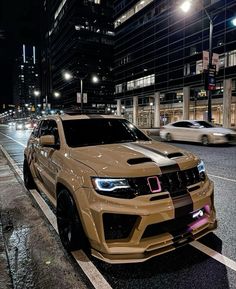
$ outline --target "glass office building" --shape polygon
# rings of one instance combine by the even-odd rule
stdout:
[[[42,19],[45,20],[42,27],[44,47],[42,50],[42,96],[44,99],[44,104],[53,109],[74,108],[81,108],[81,90],[84,96],[83,101],[83,107],[106,110],[111,109],[114,103],[114,86],[112,76],[112,56],[114,41],[114,34],[112,16],[112,1],[108,0],[85,0],[81,1],[71,0],[44,0],[43,12]]]
[[[211,94],[212,121],[228,127],[236,125],[236,25],[235,21],[236,11],[236,0],[205,0],[193,1],[189,13],[185,13],[179,8],[183,1],[177,0],[146,0],[132,1],[122,0],[114,2],[114,17],[115,35],[114,58],[115,93],[118,114],[123,114],[136,124],[142,127],[160,126],[168,122],[184,118],[195,119],[207,119],[208,101],[208,93],[205,89],[205,74],[208,64],[210,38],[212,41],[212,62],[216,70],[214,89]],[[213,26],[213,32],[210,36],[210,23],[211,19]]]

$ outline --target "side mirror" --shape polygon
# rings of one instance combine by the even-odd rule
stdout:
[[[54,146],[55,144],[55,139],[54,135],[43,135],[45,136],[41,136],[39,139],[39,144],[42,146]]]

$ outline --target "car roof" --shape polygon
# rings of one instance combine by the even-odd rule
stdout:
[[[124,119],[123,117],[114,115],[108,115],[90,114],[63,114],[59,115],[60,114],[56,115],[49,115],[44,117],[43,119],[51,119],[57,120],[59,119],[64,120],[68,120],[85,119],[99,119],[103,118],[110,119]]]

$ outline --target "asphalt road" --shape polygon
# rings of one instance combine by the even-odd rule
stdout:
[[[214,146],[204,147],[200,145],[181,143],[174,143],[172,144],[191,151],[199,155],[205,162],[208,174],[215,184],[215,203],[218,220],[218,228],[215,233],[202,238],[199,243],[207,246],[212,257],[195,248],[191,245],[186,246],[167,254],[152,259],[144,263],[123,265],[110,265],[90,257],[93,264],[109,284],[110,288],[125,289],[139,288],[146,289],[158,288],[163,289],[178,288],[182,289],[203,288],[225,289],[230,288],[236,288],[236,183],[236,146]],[[23,150],[28,138],[29,131],[16,131],[12,128],[0,126],[0,143],[9,154],[20,169],[22,169],[23,155]],[[73,264],[73,269],[76,276],[81,274],[83,279],[83,274],[81,269],[78,264]],[[66,254],[65,258],[69,259],[69,264],[73,263],[72,257]],[[86,287],[93,288],[92,283],[85,281]],[[98,280],[96,288],[103,289]],[[74,285],[73,289],[82,287]],[[55,239],[59,239],[55,231]],[[64,289],[61,285],[58,288]],[[65,253],[63,250],[60,255]],[[213,253],[210,249],[214,249]]]

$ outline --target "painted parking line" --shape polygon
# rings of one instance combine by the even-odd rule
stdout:
[[[17,143],[25,148],[27,146],[25,144],[20,142],[9,136],[1,132],[0,131],[1,134],[10,139]]]
[[[210,248],[201,243],[197,241],[193,241],[190,245],[202,252],[214,259],[226,266],[232,269],[232,270],[236,271],[236,262],[232,260],[227,257],[226,257]]]
[[[235,182],[236,184],[236,180],[234,179],[227,178],[219,176],[213,175],[208,173],[207,175],[211,177],[222,179],[228,181]]]
[[[88,277],[91,282],[95,288],[112,288],[110,286],[97,269],[84,253],[82,250],[72,253],[77,263],[80,265],[84,272]],[[236,271],[236,262],[226,257],[214,250],[197,241],[193,241],[190,245],[209,256],[219,262],[235,271]],[[42,205],[38,204],[56,231],[58,232],[56,224],[56,217],[48,206],[36,190],[31,191],[31,192],[36,201],[42,203]],[[15,162],[3,147],[0,144],[0,147],[5,155],[16,171],[19,176],[23,179],[22,172],[17,166]],[[235,180],[222,177],[209,174],[207,175],[229,181],[236,182]],[[103,281],[104,283],[103,287],[102,287]],[[36,197],[36,193],[38,194]]]

